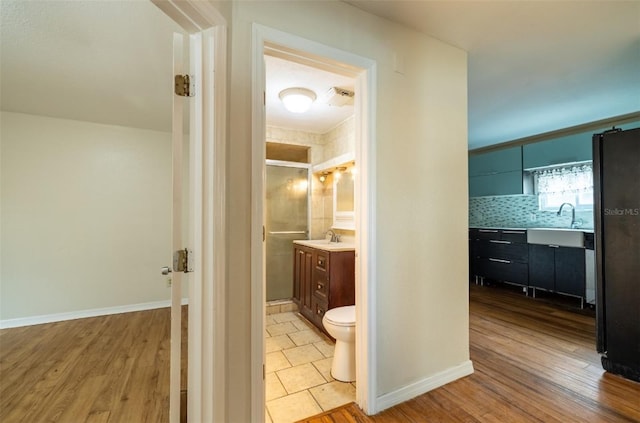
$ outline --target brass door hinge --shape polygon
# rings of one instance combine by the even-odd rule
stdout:
[[[193,87],[194,82],[193,78],[188,75],[175,75],[174,82],[175,80],[175,86],[174,91],[176,95],[186,97],[191,97],[195,95],[194,89],[194,85]]]
[[[188,273],[193,271],[193,261],[192,257],[193,255],[192,251],[185,248],[186,249],[175,251],[173,257],[173,271],[178,272]]]

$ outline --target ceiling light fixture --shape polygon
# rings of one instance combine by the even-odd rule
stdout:
[[[295,87],[293,88],[287,88],[279,93],[279,97],[287,110],[293,113],[305,113],[316,99],[316,94],[312,91],[305,88]]]

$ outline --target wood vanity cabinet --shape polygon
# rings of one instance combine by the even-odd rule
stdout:
[[[321,330],[326,333],[322,324],[322,318],[327,310],[337,307],[355,304],[355,251],[330,251],[294,244],[293,301],[298,305],[301,314]]]

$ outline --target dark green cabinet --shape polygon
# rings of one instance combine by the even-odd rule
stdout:
[[[522,153],[521,147],[512,147],[501,150],[475,155],[469,156],[469,196],[474,197],[494,195],[504,195],[523,194],[522,171]]]
[[[521,147],[518,146],[470,156],[469,159],[469,176],[480,176],[513,171],[522,170],[522,164]]]
[[[602,132],[611,128],[611,126],[548,140],[524,145],[522,149],[522,155],[523,169],[527,169],[557,165],[575,162],[592,161],[592,138],[593,134]],[[640,127],[640,122],[636,121],[628,123],[615,125],[616,128],[625,129],[631,129]]]
[[[529,286],[533,288],[542,289],[549,291],[581,297],[585,296],[586,273],[585,270],[585,253],[583,248],[564,247],[530,244],[529,247]]]
[[[499,173],[491,175],[473,176],[469,178],[469,196],[474,197],[498,195],[506,195],[523,194],[523,188],[522,171],[511,171],[509,172]]]
[[[526,169],[557,165],[568,163],[586,161],[592,160],[592,148],[591,141],[593,132],[586,132],[546,141],[529,144],[523,146],[523,167]]]

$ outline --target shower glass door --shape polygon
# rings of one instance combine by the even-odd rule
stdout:
[[[293,240],[308,239],[309,213],[309,172],[308,165],[293,164],[289,165],[281,165],[267,164],[266,170],[266,301],[289,299],[293,297]]]

